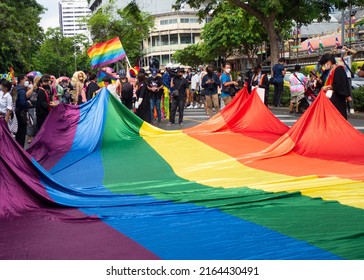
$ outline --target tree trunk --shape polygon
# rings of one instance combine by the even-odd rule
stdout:
[[[271,21],[271,19],[269,17],[263,24],[265,27],[268,34],[269,41],[270,45],[271,65],[272,66],[277,63],[278,63],[279,55],[279,41],[277,33],[274,27],[274,21]]]

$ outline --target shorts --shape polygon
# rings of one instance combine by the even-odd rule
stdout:
[[[294,104],[298,102],[304,97],[304,93],[298,93],[297,95],[293,96],[291,96],[291,102]]]

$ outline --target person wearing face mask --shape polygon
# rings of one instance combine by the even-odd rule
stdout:
[[[322,89],[325,92],[327,92],[327,94],[333,104],[344,118],[347,119],[346,100],[351,94],[350,90],[350,86],[344,67],[341,65],[337,65],[334,55],[330,54],[326,54],[321,57],[320,61],[320,65],[323,65],[326,71],[329,71],[329,73],[325,83]],[[332,90],[332,95],[330,94]]]
[[[268,74],[263,74],[261,70],[262,70],[262,66],[260,65],[256,65],[253,70],[253,75],[250,81],[251,88],[256,87],[262,89],[264,89],[264,103],[268,108],[268,103],[269,85],[269,81],[267,75]]]
[[[213,115],[213,107],[216,109],[216,115],[219,111],[218,87],[219,85],[220,87],[220,80],[218,76],[214,72],[212,66],[208,66],[206,69],[207,73],[204,77],[203,75],[202,84],[202,86],[204,89],[208,111],[209,116],[212,117]]]
[[[27,93],[29,85],[29,83],[28,78],[24,75],[22,74],[18,76],[18,83],[16,87],[15,87],[17,95],[15,110],[16,111],[16,115],[18,122],[18,130],[15,138],[17,142],[18,142],[20,146],[24,147],[27,129],[27,114],[28,110],[31,105],[31,103],[27,101]]]
[[[175,122],[175,118],[178,107],[179,117],[179,125],[183,126],[183,119],[184,107],[186,96],[186,92],[189,85],[187,79],[185,79],[183,75],[185,71],[184,70],[183,68],[178,68],[177,72],[177,76],[172,78],[171,83],[171,88],[175,88],[173,89],[179,91],[179,95],[177,96],[173,96],[172,98],[172,102],[169,122],[167,125],[169,126],[174,124]]]
[[[227,62],[223,68],[224,71],[222,75],[221,74],[221,79],[222,89],[221,96],[223,100],[225,105],[227,105],[231,102],[232,98],[231,94],[230,93],[230,87],[237,87],[238,85],[238,83],[232,80],[231,73],[230,75],[231,69],[231,65],[228,63]]]
[[[37,127],[38,131],[39,131],[47,117],[50,111],[51,107],[57,105],[50,102],[50,93],[51,89],[50,82],[50,76],[48,75],[43,75],[39,82],[38,93],[36,104]]]

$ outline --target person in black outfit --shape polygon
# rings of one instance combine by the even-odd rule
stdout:
[[[120,97],[123,104],[130,110],[134,109],[133,108],[133,96],[134,90],[133,86],[128,80],[125,74],[123,74],[120,76],[121,88],[121,97]]]
[[[347,120],[346,99],[351,95],[351,91],[349,81],[347,75],[343,66],[336,65],[336,61],[335,57],[331,54],[324,54],[320,60],[320,64],[324,66],[325,69],[330,71],[327,80],[326,85],[321,88],[326,92],[329,90],[333,91],[332,95],[330,98],[330,100],[343,117]]]
[[[183,117],[184,107],[186,96],[186,89],[187,89],[189,85],[187,80],[183,76],[184,72],[184,68],[178,68],[177,71],[177,76],[172,78],[171,83],[171,88],[175,88],[173,89],[179,91],[179,96],[177,97],[172,97],[172,102],[170,116],[170,120],[168,125],[171,125],[175,123],[175,118],[178,107],[179,117],[179,125],[183,125]]]
[[[91,98],[92,98],[94,93],[99,90],[99,87],[96,81],[96,76],[93,72],[91,75],[90,73],[89,80],[90,81],[89,84],[87,85],[86,94],[86,98],[88,102]]]
[[[147,122],[151,123],[150,104],[150,100],[149,93],[147,88],[146,79],[144,74],[138,74],[137,78],[138,84],[138,88],[136,92],[137,98],[136,106],[137,108],[136,114],[143,120]]]
[[[151,118],[153,121],[154,117],[154,109],[155,107],[157,111],[158,123],[159,126],[161,123],[161,99],[164,92],[164,87],[162,77],[158,76],[158,70],[156,69],[151,69],[151,78],[150,76],[147,80],[148,91],[149,90],[151,109]]]
[[[31,105],[30,100],[28,103],[26,95],[28,89],[29,83],[28,78],[24,75],[19,75],[18,78],[18,83],[16,87],[15,87],[17,94],[16,107],[15,105],[16,111],[16,115],[18,122],[18,130],[15,138],[18,143],[23,147],[24,147],[27,129],[27,115],[28,109]]]
[[[50,79],[49,75],[43,75],[40,81],[40,85],[38,89],[38,94],[36,106],[37,123],[37,127],[38,131],[39,131],[47,117],[50,111],[51,107],[50,96],[50,92],[51,88],[49,82],[50,84]]]
[[[253,73],[254,73],[251,80],[251,87],[258,87],[264,89],[265,92],[264,97],[264,103],[268,108],[268,103],[269,85],[269,81],[267,75],[262,73],[262,69],[261,65],[256,65],[254,68]]]

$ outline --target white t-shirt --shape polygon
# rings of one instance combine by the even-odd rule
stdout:
[[[7,110],[12,110],[12,98],[9,92],[8,91],[5,95],[1,90],[0,93],[0,113],[5,114],[7,113]]]
[[[196,90],[197,88],[198,83],[199,85],[199,76],[196,72],[195,76],[194,74],[191,80],[191,88],[192,90]]]

